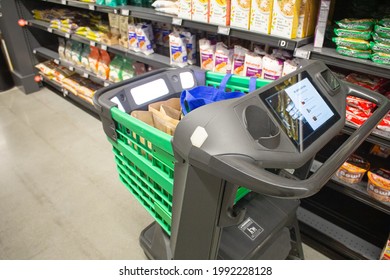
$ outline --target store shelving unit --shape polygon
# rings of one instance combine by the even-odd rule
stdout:
[[[251,32],[246,30],[221,26],[188,20],[157,12],[154,9],[130,6],[111,7],[97,5],[93,3],[80,2],[72,0],[43,0],[39,1],[25,0],[16,0],[14,4],[20,17],[26,19],[28,23],[27,28],[23,28],[26,45],[31,51],[30,57],[31,69],[39,57],[51,59],[68,68],[107,87],[109,82],[99,78],[93,73],[65,61],[60,60],[57,52],[52,50],[57,48],[52,45],[48,46],[44,44],[45,40],[35,38],[34,32],[39,32],[42,38],[51,34],[98,47],[112,53],[121,55],[149,65],[155,68],[169,67],[169,57],[157,53],[149,55],[134,52],[118,45],[110,46],[96,42],[75,34],[71,34],[50,28],[49,23],[33,19],[30,12],[32,7],[46,6],[41,4],[45,4],[71,7],[93,12],[111,13],[154,21],[161,22],[193,29],[226,35],[292,51],[295,57],[305,59],[315,59],[320,60],[331,66],[374,75],[390,79],[390,67],[381,65],[365,60],[351,58],[337,54],[335,50],[330,48],[314,48],[312,42],[314,38],[309,38],[293,40]],[[360,221],[345,217],[324,206],[324,201],[331,194],[336,196],[340,203],[347,201],[352,204],[361,211],[366,211],[378,215],[379,223],[390,223],[390,203],[382,203],[368,196],[363,185],[352,186],[333,178],[329,182],[318,195],[319,199],[309,200],[303,200],[302,205],[306,208],[303,212],[307,218],[307,208],[319,217],[316,221],[320,223],[323,215],[329,221],[341,224],[353,232]],[[375,249],[366,244],[362,247],[363,252],[350,242],[357,242],[361,239],[374,243],[375,239],[366,227],[359,234],[360,238],[353,237],[343,245],[343,241],[319,231],[317,227],[308,221],[315,221],[311,219],[301,220],[303,235],[309,244],[326,252],[331,256],[342,258],[374,258],[379,244],[374,244]],[[65,91],[59,84],[44,78],[43,82],[52,86],[60,92],[89,110],[96,112],[92,105],[72,94]],[[366,141],[385,147],[390,148],[390,135],[376,129]],[[352,134],[357,128],[347,123],[342,132],[347,135]],[[325,240],[328,245],[324,244],[320,239]],[[6,1],[3,5],[12,5]],[[20,27],[16,26],[18,30],[20,33]],[[29,60],[24,56],[24,61]],[[334,232],[340,232],[336,228]]]

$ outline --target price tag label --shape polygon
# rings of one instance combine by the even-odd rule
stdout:
[[[62,5],[66,5],[67,4],[67,0],[62,0],[61,3]]]
[[[230,33],[230,27],[220,26],[218,26],[218,28],[217,33],[220,34],[225,35],[229,35]]]
[[[129,16],[130,15],[130,11],[128,10],[122,9],[121,12],[122,15],[125,16]]]
[[[63,96],[66,97],[69,93],[67,89],[62,88]]]
[[[182,24],[182,19],[181,18],[177,18],[173,17],[172,20],[172,24],[175,25],[181,26]]]
[[[113,12],[114,14],[118,14],[118,10],[116,9],[114,9]]]
[[[294,56],[298,58],[307,59],[311,58],[310,57],[310,53],[311,55],[310,51],[302,49],[297,48],[297,49],[294,50]]]
[[[94,11],[95,9],[95,5],[91,4],[88,5],[89,10],[90,10]]]
[[[49,27],[48,29],[47,27],[47,31],[50,33],[54,32],[53,31],[53,29]]]
[[[89,74],[84,72],[82,76],[85,78],[89,78]]]
[[[65,33],[65,38],[69,38],[68,39],[71,37],[70,33]]]
[[[90,41],[90,45],[92,46],[96,46],[96,42],[92,41]]]
[[[106,87],[110,85],[110,83],[106,82],[104,82],[104,87]]]
[[[33,53],[34,54],[38,53],[37,52],[34,48]]]
[[[60,61],[58,59],[54,59],[54,63],[58,65],[60,64]]]
[[[103,50],[107,50],[107,45],[101,45],[101,49]]]
[[[69,66],[68,68],[70,71],[74,71],[74,67],[73,66]]]

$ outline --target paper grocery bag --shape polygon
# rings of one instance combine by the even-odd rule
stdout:
[[[149,111],[153,113],[153,118],[155,127],[171,135],[173,135],[177,125],[179,122],[181,116],[181,112],[180,99],[178,98],[171,98],[171,99],[150,104],[148,107]]]
[[[131,111],[131,116],[138,119],[151,126],[155,127],[153,116],[153,113],[148,111],[133,111],[132,113]],[[141,144],[145,146],[146,141],[145,140],[143,137],[139,136],[139,140]],[[152,145],[151,142],[148,142],[148,145],[147,145],[149,149],[152,149]],[[133,131],[132,137],[136,139],[136,135]],[[138,149],[137,145],[134,145],[134,147],[137,151]],[[140,152],[143,154],[146,152],[142,151]]]

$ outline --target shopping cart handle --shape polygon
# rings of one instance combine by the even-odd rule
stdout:
[[[304,180],[297,180],[286,178],[270,172],[259,166],[256,161],[247,156],[239,155],[223,155],[215,156],[213,165],[215,173],[223,170],[223,177],[230,182],[244,186],[253,191],[262,194],[277,197],[302,198],[313,195],[321,189],[337,170],[370,134],[375,127],[390,110],[390,103],[387,97],[377,93],[371,92],[354,85],[348,85],[349,90],[347,94],[362,98],[370,101],[378,105],[378,107],[369,119],[347,139],[325,162],[313,175]]]

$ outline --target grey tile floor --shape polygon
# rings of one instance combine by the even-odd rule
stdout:
[[[120,183],[116,172],[110,145],[106,139],[100,121],[46,88],[38,92],[27,95],[15,88],[0,94],[0,259],[146,259],[138,243],[138,237],[143,228],[153,221],[149,215]],[[325,259],[325,257],[307,246],[303,246],[307,259]]]

